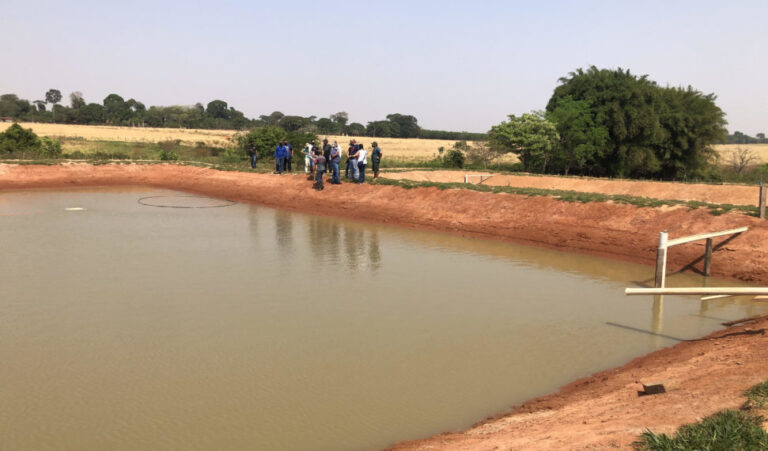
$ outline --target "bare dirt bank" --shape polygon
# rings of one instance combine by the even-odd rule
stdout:
[[[622,367],[605,371],[569,384],[556,393],[526,402],[509,413],[484,421],[466,431],[442,434],[431,438],[398,444],[393,450],[487,450],[516,449],[534,450],[565,449],[628,449],[646,429],[671,434],[682,425],[695,422],[726,408],[738,408],[745,402],[744,391],[768,378],[768,319],[745,326],[723,330],[701,339],[682,343],[636,359]],[[637,392],[642,389],[642,383],[663,382],[668,390],[665,394],[639,397]]]
[[[456,233],[468,236],[511,241],[592,254],[653,265],[659,230],[667,229],[672,237],[747,225],[750,230],[720,246],[713,257],[714,275],[768,284],[768,273],[764,264],[768,251],[768,226],[765,221],[739,214],[713,216],[704,209],[692,210],[682,207],[654,209],[607,203],[569,203],[550,198],[431,188],[404,189],[400,187],[344,184],[317,193],[303,175],[274,175],[227,172],[177,165],[101,165],[72,164],[57,166],[30,166],[0,165],[0,189],[57,188],[83,186],[144,185],[174,189],[305,212]],[[428,439],[396,445],[397,449],[570,449],[626,447],[647,427],[664,433],[723,408],[739,406],[743,389],[768,378],[768,320],[745,326],[726,330],[704,339],[686,342],[635,360],[622,367],[574,382],[555,394],[529,401],[508,414],[482,423],[466,432],[444,434]],[[670,253],[670,268],[701,267],[702,242],[675,247]],[[636,393],[642,383],[665,381],[672,390],[667,394],[639,398]]]
[[[764,265],[768,252],[768,222],[737,213],[713,216],[705,209],[692,210],[685,207],[647,208],[608,203],[569,203],[546,197],[530,197],[508,194],[495,194],[465,190],[440,190],[436,188],[405,189],[400,187],[345,184],[338,186],[330,185],[322,192],[315,191],[303,175],[277,175],[219,171],[196,167],[173,165],[106,165],[68,164],[56,166],[32,166],[0,165],[0,189],[47,187],[128,185],[147,185],[180,190],[314,214],[337,216],[382,223],[449,232],[467,236],[508,241],[597,255],[652,265],[654,261],[659,231],[668,230],[670,238],[749,225],[749,231],[727,242],[716,239],[717,246],[713,259],[713,275],[768,284],[768,271]],[[675,247],[669,254],[669,270],[701,268],[704,243],[697,242]]]
[[[719,204],[748,205],[757,205],[759,197],[759,190],[758,186],[736,185],[720,185],[632,180],[578,177],[567,177],[536,175],[509,175],[472,171],[406,171],[404,172],[390,172],[382,174],[387,178],[450,183],[463,183],[465,173],[474,174],[494,174],[490,178],[482,180],[484,185],[573,191],[617,195],[627,195],[669,200],[696,201]],[[469,182],[474,183],[481,182],[479,177],[472,177]]]

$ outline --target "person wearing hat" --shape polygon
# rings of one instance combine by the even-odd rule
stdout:
[[[372,144],[373,150],[372,148],[371,157],[372,164],[373,178],[376,179],[379,173],[380,163],[382,156],[382,151],[379,147],[377,142],[374,141]]]

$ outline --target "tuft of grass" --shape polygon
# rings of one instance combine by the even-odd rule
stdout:
[[[724,410],[697,423],[686,425],[680,428],[674,437],[663,434],[656,434],[647,430],[634,445],[635,449],[644,451],[701,450],[768,450],[768,434],[761,427],[762,417],[750,414],[741,410]]]
[[[748,389],[744,394],[747,397],[749,406],[751,407],[762,408],[768,406],[768,381],[766,381]]]

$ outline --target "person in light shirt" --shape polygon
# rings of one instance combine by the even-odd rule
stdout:
[[[364,148],[362,142],[359,146],[359,149],[357,153],[357,164],[359,175],[358,180],[357,178],[356,183],[365,183],[365,170],[367,163],[367,152]]]

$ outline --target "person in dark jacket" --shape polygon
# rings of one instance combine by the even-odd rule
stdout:
[[[292,163],[293,149],[292,145],[288,142],[287,141],[283,141],[284,146],[286,147],[285,166],[285,170],[289,172],[292,172]]]
[[[256,169],[257,162],[258,150],[255,145],[256,144],[249,144],[247,148],[247,153],[249,156],[252,169]]]
[[[371,154],[371,158],[373,174],[373,179],[377,178],[379,173],[380,163],[382,156],[382,151],[379,147],[377,142],[373,142],[372,145],[373,148]]]

